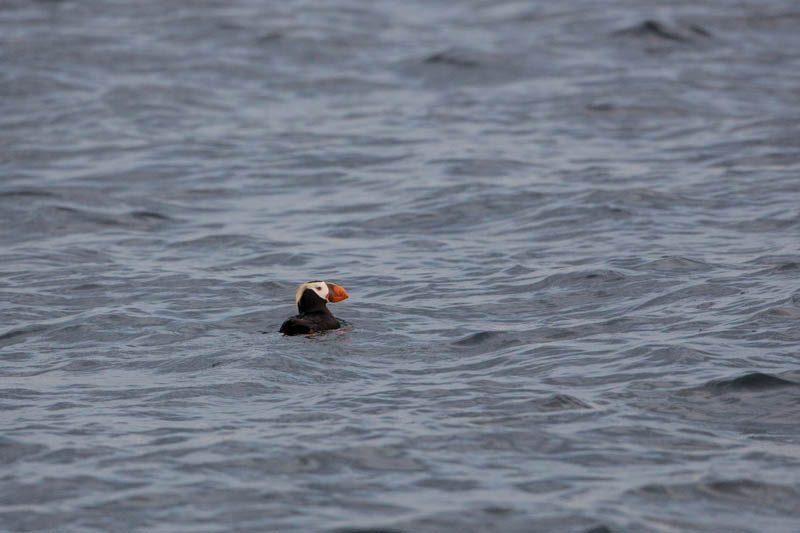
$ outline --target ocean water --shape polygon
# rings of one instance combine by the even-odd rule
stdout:
[[[800,9],[795,1],[460,1],[356,2],[7,0],[0,10],[0,531],[57,531],[584,532],[790,532],[800,528]],[[276,330],[294,312],[294,288],[313,278],[339,283],[351,297],[330,307],[349,327],[317,337],[283,337]]]

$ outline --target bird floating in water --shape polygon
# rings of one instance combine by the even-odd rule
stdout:
[[[347,292],[340,286],[322,281],[312,281],[300,285],[296,293],[296,302],[299,314],[288,319],[283,324],[278,332],[288,335],[303,335],[341,328],[341,324],[328,309],[326,304],[341,301],[348,298]]]

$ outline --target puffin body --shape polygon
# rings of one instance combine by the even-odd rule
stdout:
[[[322,281],[313,281],[300,285],[296,293],[296,302],[299,314],[288,319],[283,324],[278,332],[288,335],[302,335],[337,329],[341,326],[340,322],[336,319],[328,309],[326,304],[340,301],[348,298],[347,292],[340,286]]]

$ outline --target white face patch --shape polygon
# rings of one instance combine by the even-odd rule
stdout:
[[[326,301],[328,300],[329,288],[326,282],[322,281],[313,281],[300,285],[296,293],[296,305],[298,305],[301,297],[304,291],[308,288],[312,289],[316,294]]]

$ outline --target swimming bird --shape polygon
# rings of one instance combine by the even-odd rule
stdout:
[[[341,324],[328,309],[326,304],[342,301],[348,297],[347,291],[340,286],[322,281],[311,281],[300,285],[296,293],[296,302],[299,314],[288,319],[283,324],[278,332],[288,335],[302,335],[341,328]]]

